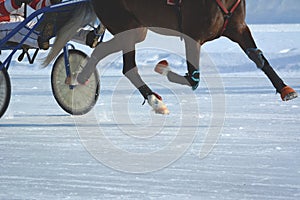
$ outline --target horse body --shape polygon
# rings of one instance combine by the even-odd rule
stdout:
[[[187,66],[188,73],[184,76],[175,73],[170,70],[162,73],[166,75],[169,81],[180,84],[186,85],[196,89],[199,83],[199,73],[200,51],[201,45],[208,41],[224,36],[237,43],[247,55],[256,65],[260,69],[265,73],[272,83],[278,93],[280,93],[283,100],[289,100],[297,97],[297,93],[293,89],[286,85],[273,69],[261,51],[257,47],[245,20],[246,11],[245,0],[182,0],[181,6],[173,6],[167,5],[167,0],[92,0],[92,5],[96,14],[100,20],[105,26],[115,37],[109,41],[100,43],[95,49],[90,57],[84,65],[82,72],[78,75],[77,80],[80,83],[84,83],[88,79],[95,69],[98,62],[109,54],[119,51],[123,51],[123,74],[130,80],[152,107],[158,107],[152,104],[159,103],[165,112],[165,106],[158,97],[146,84],[139,75],[135,59],[135,44],[141,42],[145,39],[148,29],[161,34],[175,36],[180,36],[185,42]],[[82,9],[75,17],[72,21],[76,21],[90,14],[88,9]],[[234,7],[235,8],[233,13],[226,14],[226,10],[230,10]],[[65,34],[73,33],[67,29],[61,31]],[[55,43],[52,49],[56,50]]]
[[[165,35],[170,35],[181,36],[180,32],[203,44],[208,41],[213,40],[221,36],[221,32],[224,24],[224,15],[216,3],[209,0],[184,0],[180,7],[182,18],[182,30],[180,30],[177,9],[171,5],[167,5],[166,0],[154,0],[150,1],[146,0],[113,0],[109,1],[101,0],[93,0],[93,6],[98,16],[102,22],[113,35],[127,30],[142,27],[146,27],[155,32]],[[228,27],[230,28],[243,26],[245,17],[245,2],[243,0],[231,19],[232,23],[230,23]],[[229,8],[237,1],[235,0],[227,0],[224,5]],[[161,28],[158,31],[155,27],[164,28],[167,30],[172,30],[176,32],[162,32]]]

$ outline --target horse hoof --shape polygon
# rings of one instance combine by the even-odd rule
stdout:
[[[156,95],[156,94],[152,94],[147,97],[148,103],[153,109],[156,112],[154,113],[166,115],[169,114],[169,111],[165,104],[163,102],[161,98],[158,97],[161,97]]]
[[[287,101],[297,98],[298,96],[297,92],[295,90],[288,86],[285,86],[281,91],[281,97],[283,101]]]
[[[156,72],[162,75],[166,76],[171,70],[167,61],[165,60],[163,60],[159,62],[156,66],[154,70]]]

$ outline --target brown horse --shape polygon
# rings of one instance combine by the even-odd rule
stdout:
[[[100,20],[114,37],[111,41],[101,43],[96,47],[91,56],[82,64],[83,70],[76,77],[78,83],[85,83],[94,71],[98,62],[106,56],[117,51],[123,51],[123,73],[134,85],[153,108],[159,113],[165,114],[169,112],[159,96],[152,91],[144,82],[138,73],[137,66],[135,60],[135,44],[144,41],[148,29],[161,34],[181,37],[185,42],[187,66],[187,73],[184,77],[173,72],[166,66],[166,62],[162,62],[156,67],[156,71],[166,76],[170,81],[181,84],[187,85],[196,90],[199,82],[199,71],[200,51],[201,45],[207,42],[218,38],[224,36],[237,43],[258,68],[262,70],[270,80],[277,92],[281,94],[282,100],[286,101],[297,97],[297,93],[290,87],[286,85],[273,69],[261,51],[257,47],[249,29],[245,21],[246,10],[245,9],[246,0],[155,0],[92,0],[91,3],[87,2],[83,5],[88,9],[82,8],[79,13],[75,14],[72,21],[80,20],[90,14],[90,6],[92,6],[96,14]],[[46,62],[49,62],[53,57],[55,51],[60,50],[62,43],[59,48],[55,43],[51,55]],[[72,32],[69,25],[69,30],[63,30],[64,35]]]

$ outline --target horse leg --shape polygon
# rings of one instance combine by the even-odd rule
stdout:
[[[162,61],[156,66],[155,71],[164,75],[166,75],[169,81],[178,84],[190,86],[194,91],[198,87],[200,79],[199,65],[200,59],[200,52],[201,44],[195,41],[190,38],[185,38],[185,45],[186,55],[187,69],[188,73],[184,76],[178,74],[170,70],[169,66],[168,68],[168,63],[164,61]]]
[[[114,35],[114,38],[107,42],[100,43],[93,52],[90,58],[89,58],[84,62],[82,64],[82,72],[77,75],[77,81],[82,84],[86,82],[91,75],[95,70],[97,64],[100,60],[114,52],[123,51],[123,73],[130,81],[140,92],[145,99],[153,108],[156,113],[165,114],[169,113],[168,109],[162,101],[161,97],[152,91],[145,83],[140,76],[138,72],[137,66],[135,60],[135,44],[144,40],[147,32],[147,28],[136,28],[122,33]]]
[[[277,92],[281,94],[281,97],[283,101],[287,101],[297,97],[297,94],[291,87],[287,86],[274,70],[271,66],[268,61],[263,54],[261,50],[258,49],[253,38],[249,28],[249,27],[245,24],[236,29],[227,29],[223,35],[227,37],[233,41],[238,43],[240,46],[251,60],[255,63],[257,67],[263,71],[269,79],[275,88]]]
[[[152,91],[146,84],[142,79],[138,72],[138,70],[135,59],[136,52],[135,49],[135,45],[137,42],[137,38],[139,42],[145,39],[146,35],[146,29],[143,30],[136,33],[138,34],[131,34],[126,37],[127,44],[125,48],[124,46],[123,53],[123,73],[130,81],[139,91],[141,93],[145,100],[147,100],[150,106],[153,108],[156,113],[163,114],[169,114],[169,111],[166,106],[163,102],[161,96],[160,96]]]

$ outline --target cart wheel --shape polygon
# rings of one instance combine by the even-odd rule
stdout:
[[[7,72],[6,68],[2,68],[2,70],[0,70],[0,119],[6,111],[8,107],[10,101],[11,93],[11,85],[9,76]]]
[[[53,66],[51,77],[52,91],[55,98],[60,107],[68,113],[74,115],[82,115],[88,113],[94,106],[97,101],[99,94],[100,86],[99,82],[99,77],[97,69],[95,71],[91,76],[87,85],[85,86],[80,85],[78,86],[71,86],[65,83],[67,77],[64,56],[62,52],[56,60]],[[72,75],[83,69],[78,69],[79,65],[87,56],[86,54],[80,51],[75,49],[69,50],[69,55],[70,71]]]

